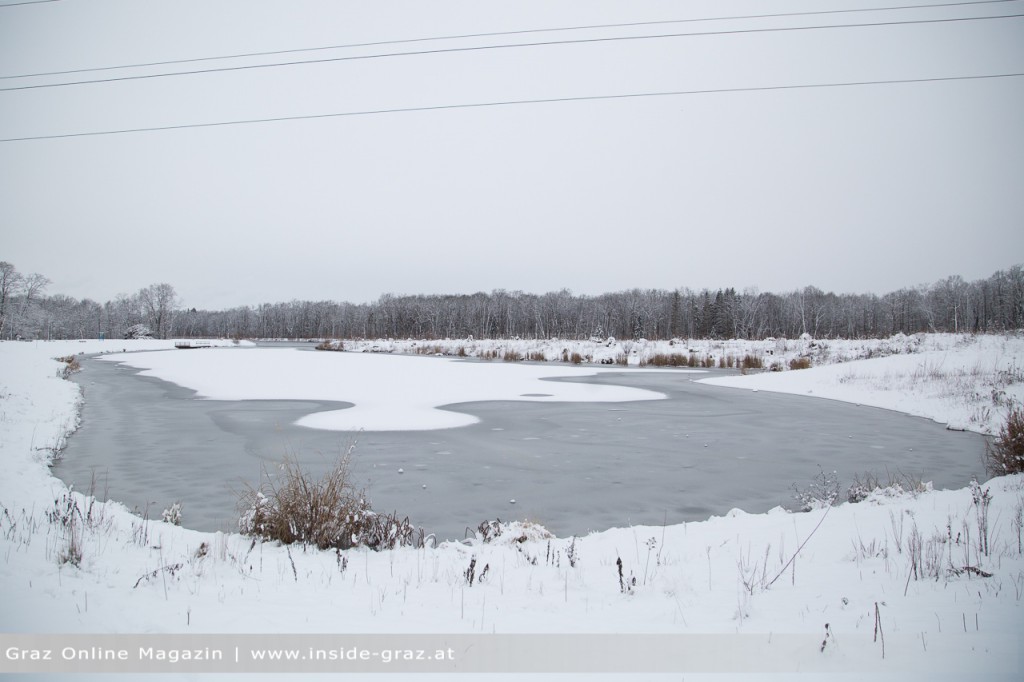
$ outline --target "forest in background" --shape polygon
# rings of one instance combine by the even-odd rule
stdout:
[[[816,338],[883,338],[897,333],[940,332],[997,332],[1024,328],[1024,268],[1019,264],[971,283],[956,274],[928,285],[906,288],[884,294],[835,294],[810,286],[784,293],[761,292],[754,289],[634,289],[597,295],[579,295],[565,289],[542,294],[500,290],[470,294],[384,295],[374,302],[358,304],[329,300],[293,300],[211,311],[183,307],[172,284],[154,284],[104,303],[45,292],[51,281],[41,274],[21,274],[12,263],[0,262],[0,339],[126,338],[148,332],[159,338],[286,338],[291,339],[418,338],[602,338],[643,339],[698,338],[727,339],[794,338],[806,333]]]

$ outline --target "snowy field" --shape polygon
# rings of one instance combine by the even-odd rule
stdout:
[[[325,417],[331,428],[350,428],[338,415],[357,414],[359,424],[374,423],[401,397],[403,428],[430,422],[442,403],[513,397],[538,400],[629,400],[657,398],[614,388],[537,381],[541,377],[599,370],[560,364],[463,363],[368,355],[275,351],[265,378],[233,370],[231,357],[255,351],[241,349],[123,355],[119,352],[169,349],[171,341],[77,342],[0,343],[0,633],[412,633],[471,634],[550,633],[553,646],[573,633],[719,635],[743,654],[721,656],[720,668],[693,667],[689,672],[764,671],[763,679],[788,679],[795,674],[902,679],[1019,679],[1024,628],[1023,476],[1003,477],[954,491],[879,489],[864,500],[793,514],[780,509],[754,516],[738,510],[705,521],[669,526],[615,528],[578,538],[553,538],[536,525],[512,524],[496,538],[382,552],[353,550],[339,554],[259,542],[237,535],[198,533],[72,493],[48,472],[47,463],[77,423],[78,387],[60,377],[67,366],[54,357],[115,351],[114,356],[215,398],[295,397],[316,382],[288,380],[310,370],[291,363],[336,361],[336,385],[358,371],[365,393],[330,393],[357,406]],[[1024,402],[1024,340],[1019,336],[928,335],[867,342],[813,341],[648,343],[531,341],[503,342],[504,349],[552,362],[578,351],[590,364],[610,360],[638,366],[657,353],[686,351],[717,359],[757,353],[767,366],[806,356],[813,368],[714,379],[723,389],[793,392],[899,410],[989,434],[996,430],[1012,405]],[[354,350],[419,353],[481,356],[482,342],[375,342]],[[376,383],[369,364],[382,360],[424,369],[394,373]],[[422,378],[392,385],[402,373]],[[679,675],[651,675],[649,679],[680,679]]]

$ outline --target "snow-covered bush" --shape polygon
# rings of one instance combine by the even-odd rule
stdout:
[[[906,496],[915,497],[920,494],[932,490],[932,483],[904,474],[889,474],[886,482],[872,473],[866,473],[862,479],[860,475],[855,475],[854,481],[847,490],[847,501],[851,503],[858,503],[867,500],[875,500],[896,498]]]
[[[839,497],[839,486],[838,477],[835,471],[829,473],[820,470],[818,476],[805,488],[799,488],[794,483],[794,498],[799,504],[799,509],[804,512],[832,506]]]
[[[59,377],[67,379],[73,374],[81,370],[81,366],[76,356],[72,355],[62,357],[58,357],[57,360],[65,364],[65,366],[59,373]]]
[[[324,340],[315,346],[315,350],[338,351],[343,351],[345,350],[343,342],[340,340]]]
[[[152,339],[153,337],[152,331],[145,324],[136,324],[131,326],[125,331],[124,336],[125,339]]]
[[[181,502],[175,502],[171,507],[163,510],[162,515],[162,520],[167,523],[177,526],[180,526],[182,521],[182,507]]]
[[[475,535],[475,540],[485,544],[499,544],[512,545],[551,539],[554,537],[547,529],[540,525],[529,521],[522,521],[502,522],[499,518],[493,521],[486,520],[478,526]]]

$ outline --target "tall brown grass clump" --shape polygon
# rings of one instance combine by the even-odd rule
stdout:
[[[1009,414],[996,439],[986,447],[985,465],[991,475],[1004,475],[1024,472],[1024,410],[1015,407]]]
[[[377,550],[413,544],[415,532],[407,517],[400,520],[396,514],[382,515],[373,511],[364,491],[353,484],[349,467],[350,448],[322,477],[316,478],[291,457],[285,457],[275,477],[264,472],[264,480],[258,488],[249,487],[240,495],[238,505],[242,514],[239,520],[240,533],[288,544],[296,543],[313,545],[320,549],[347,549],[357,546],[364,546]]]
[[[747,354],[742,359],[741,364],[741,368],[745,370],[752,369],[762,369],[764,366],[763,357]]]
[[[653,366],[673,366],[671,367],[687,366],[688,362],[688,356],[681,353],[655,353],[645,360],[642,364]]]
[[[800,357],[791,359],[789,363],[789,367],[791,370],[808,369],[812,366],[811,359],[808,357]]]

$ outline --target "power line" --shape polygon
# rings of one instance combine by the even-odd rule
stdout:
[[[725,88],[583,96],[440,105],[288,116],[242,120],[199,123],[36,136],[0,139],[0,143],[112,135],[241,125],[375,115],[528,105],[677,96],[685,96],[751,92],[761,92],[887,85],[1012,78],[1024,76],[1024,72],[1014,73],[848,82]]]
[[[688,37],[704,37],[726,35],[740,35],[779,32],[788,32],[851,28],[865,28],[994,20],[1024,17],[1022,13],[995,16],[916,20],[806,26],[729,30],[635,36],[625,36],[547,41],[527,43],[463,47],[368,55],[326,58],[301,61],[214,68],[143,75],[126,76],[48,84],[31,85],[0,88],[0,92],[4,92],[129,81],[147,79],[294,66],[410,56],[419,56],[493,50],[513,49],[575,44],[588,44]]]
[[[63,75],[124,69],[172,65],[229,59],[259,57],[332,50],[382,46],[437,41],[543,33],[674,24],[807,16],[938,8],[1016,2],[1021,0],[974,0],[970,1],[920,5],[909,5],[861,9],[846,9],[730,16],[589,25],[467,34],[345,44],[326,46],[234,54],[89,68],[4,76],[0,76],[0,80]],[[39,0],[49,2],[58,0]]]
[[[28,0],[26,1],[0,4],[0,8],[27,5],[47,3],[52,2],[57,2],[61,0]]]

